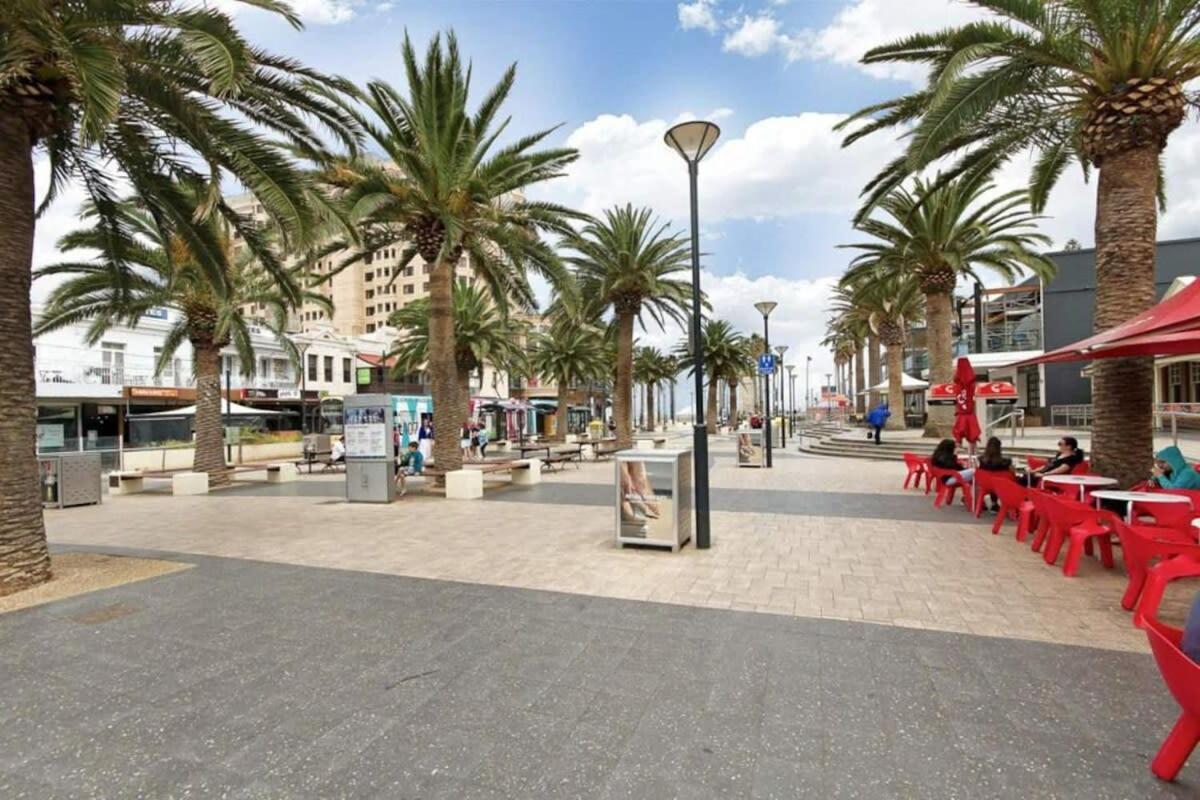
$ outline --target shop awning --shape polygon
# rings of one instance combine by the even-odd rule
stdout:
[[[901,386],[904,391],[909,391],[922,390],[930,386],[927,382],[909,375],[906,373],[902,373]],[[860,393],[865,394],[869,392],[887,392],[889,388],[889,381],[886,380],[873,387]]]
[[[1178,280],[1161,302],[1121,324],[1095,335],[1016,364],[1014,366],[1089,360],[1097,358],[1149,355],[1179,354],[1195,352],[1185,335],[1200,331],[1200,282],[1192,279],[1184,285],[1183,278]],[[1164,339],[1165,334],[1173,337]]]
[[[372,367],[382,367],[391,368],[395,366],[395,358],[388,358],[382,355],[366,353],[357,353],[358,360]]]
[[[192,405],[175,409],[169,409],[162,411],[127,415],[126,420],[149,420],[194,417],[196,412],[196,406]],[[241,405],[237,403],[230,403],[228,413],[232,416],[255,417],[272,417],[288,415],[295,415],[291,412],[261,408],[254,408]],[[226,402],[222,399],[221,408],[222,417],[226,416]]]

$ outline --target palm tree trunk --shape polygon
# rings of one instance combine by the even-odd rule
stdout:
[[[0,218],[4,221],[0,228],[0,409],[0,452],[5,455],[0,471],[0,597],[50,580],[51,568],[42,513],[39,472],[36,462],[36,401],[30,301],[32,254],[35,224],[32,143],[20,113],[0,112]]]
[[[564,441],[567,432],[568,416],[568,390],[565,381],[559,381],[557,388],[556,431],[555,439],[559,441]]]
[[[711,379],[708,383],[707,392],[707,406],[705,410],[705,417],[706,431],[707,435],[713,435],[717,429],[717,390],[719,381],[715,379]]]
[[[926,339],[930,373],[929,382],[933,384],[949,382],[953,379],[952,327],[952,303],[950,293],[931,293],[926,295]],[[929,406],[924,436],[928,438],[945,438],[950,436],[953,426],[954,406]]]
[[[862,348],[861,346],[856,349],[854,356],[855,384],[854,389],[855,393],[854,398],[855,407],[860,416],[865,414],[867,397],[863,392],[865,386],[864,361]]]
[[[903,343],[886,346],[886,354],[888,377],[888,405],[891,412],[885,427],[890,430],[902,430],[906,428],[904,416],[904,400],[902,384],[903,366]]]
[[[675,379],[673,376],[668,383],[670,410],[670,421],[673,425],[675,422]]]
[[[868,335],[867,346],[867,362],[868,386],[873,387],[879,384],[882,380],[880,341],[874,333]],[[880,393],[872,390],[869,395],[869,405],[872,409],[880,404]]]
[[[440,260],[432,269],[430,277],[430,310],[427,372],[429,376],[433,407],[434,438],[433,461],[439,471],[451,471],[461,469],[462,455],[459,443],[462,421],[456,355],[456,343],[453,314],[453,265]]]
[[[1158,152],[1154,145],[1107,155],[1100,170],[1095,228],[1096,244],[1096,294],[1094,331],[1104,331],[1150,307],[1155,301],[1155,269],[1157,212]],[[1093,409],[1092,460],[1096,473],[1117,478],[1124,487],[1143,479],[1153,456],[1152,416],[1154,371],[1151,357],[1117,359],[1099,359],[1093,363],[1092,394]]]
[[[646,413],[648,421],[649,431],[654,432],[656,428],[655,409],[655,404],[654,383],[648,383],[646,387]]]
[[[193,471],[208,473],[209,487],[228,485],[230,481],[230,474],[225,457],[224,430],[221,411],[221,359],[220,348],[211,342],[193,341],[192,342],[196,388],[195,433]]]
[[[739,414],[737,391],[739,381],[729,381],[729,408],[728,419],[730,428],[736,430],[738,422],[738,412]]]
[[[634,314],[629,312],[618,312],[617,321],[617,359],[613,403],[613,410],[616,426],[617,447],[627,447],[632,445],[633,438],[632,421],[632,370]]]
[[[459,433],[461,434],[461,425],[469,421],[471,417],[469,409],[470,387],[470,379],[471,369],[456,368],[456,376],[458,400],[457,417],[460,421],[460,426]],[[457,437],[461,441],[461,436]]]

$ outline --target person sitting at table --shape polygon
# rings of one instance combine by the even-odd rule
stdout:
[[[1152,472],[1151,482],[1159,488],[1168,489],[1200,489],[1200,473],[1187,464],[1180,449],[1175,446],[1169,446],[1158,452]]]
[[[423,473],[424,457],[419,448],[418,442],[409,442],[408,451],[400,457],[396,476],[396,480],[400,488],[400,495],[404,496],[406,492],[406,478],[411,475],[419,475]]]
[[[983,453],[979,460],[978,469],[989,472],[1005,472],[1015,478],[1016,474],[1013,465],[1012,459],[1004,456],[1002,450],[1002,442],[998,437],[992,436],[987,441]],[[994,511],[998,510],[999,504],[997,495],[993,492],[989,492],[990,501],[989,510]]]
[[[1037,470],[1032,471],[1032,475],[1042,477],[1049,475],[1063,475],[1071,473],[1073,469],[1084,461],[1084,453],[1078,446],[1077,438],[1070,436],[1064,436],[1057,442],[1058,454]]]
[[[331,446],[331,456],[330,460],[331,464],[343,463],[345,456],[345,447],[343,441],[340,439],[335,439]]]
[[[959,476],[963,482],[969,483],[974,473],[973,469],[963,469],[961,464],[956,454],[956,445],[953,439],[942,439],[936,447],[931,457],[931,465],[941,469],[959,471]],[[942,483],[949,483],[949,476],[942,476]]]

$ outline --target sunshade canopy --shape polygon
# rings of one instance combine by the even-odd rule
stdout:
[[[1153,307],[1114,327],[1074,343],[1048,352],[1038,357],[1019,362],[1016,366],[1130,356],[1181,354],[1200,352],[1200,281],[1193,281]]]
[[[901,378],[901,386],[904,391],[922,390],[930,386],[927,382],[911,376],[906,373],[902,373]],[[885,380],[866,391],[879,392],[886,392],[889,388],[889,381]],[[861,394],[866,392],[859,392]]]
[[[147,419],[145,420],[193,417],[196,412],[196,406],[192,405],[175,409],[169,409],[162,411],[139,414],[128,415],[127,419],[132,420]],[[267,416],[271,417],[287,415],[291,412],[268,409],[247,407],[236,403],[229,403],[229,414],[233,416],[251,416],[262,417]],[[222,416],[226,415],[226,403],[222,400],[221,407]]]

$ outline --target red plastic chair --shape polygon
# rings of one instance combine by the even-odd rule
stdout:
[[[944,504],[948,506],[953,504],[955,492],[961,488],[963,505],[970,509],[970,485],[962,480],[959,470],[944,469],[930,465],[927,469],[933,483],[937,487],[933,507],[938,508]],[[942,481],[943,477],[949,480]]]
[[[990,471],[977,468],[974,474],[974,485],[972,509],[976,518],[981,517],[985,498],[995,492],[994,485],[1001,480],[1010,480],[1011,476],[1006,472]]]
[[[922,457],[910,452],[904,452],[902,456],[907,469],[907,473],[904,481],[903,488],[908,489],[911,481],[912,488],[920,489],[922,480],[925,476],[926,460]]]
[[[1098,543],[1103,565],[1111,569],[1114,565],[1110,528],[1101,523],[1098,512],[1084,504],[1060,497],[1046,494],[1045,508],[1049,518],[1049,533],[1043,556],[1047,564],[1055,564],[1064,542],[1069,545],[1062,569],[1065,576],[1071,577],[1077,574],[1079,561],[1084,553],[1091,555],[1093,539]]]
[[[1090,474],[1091,468],[1090,460],[1085,459],[1072,467],[1068,474],[1079,475],[1083,475]]]
[[[1187,578],[1200,577],[1200,545],[1199,544],[1176,545],[1177,554],[1173,557],[1160,561],[1148,570],[1135,613],[1135,624],[1144,619],[1155,616],[1167,586],[1172,581]]]
[[[1158,571],[1155,591],[1147,596],[1144,590],[1149,576],[1159,566],[1178,560],[1180,563],[1172,565],[1175,570],[1186,572],[1185,566],[1189,563],[1188,555],[1194,557],[1193,567],[1200,575],[1200,545],[1191,540],[1190,535],[1173,529],[1126,523],[1119,515],[1103,509],[1099,512],[1101,521],[1116,533],[1121,544],[1123,560],[1130,580],[1120,603],[1125,610],[1137,609],[1135,620],[1143,616],[1155,616],[1166,583],[1173,578],[1168,576],[1168,570]]]
[[[1142,503],[1134,502],[1132,509],[1132,518],[1158,527],[1171,528],[1186,532],[1190,530],[1192,521],[1197,515],[1192,506],[1181,503]]]
[[[1050,528],[1050,515],[1046,498],[1053,494],[1037,488],[1031,488],[1028,492],[1028,497],[1034,508],[1036,526],[1031,544],[1031,549],[1036,552],[1040,551],[1049,534]]]
[[[1033,471],[1039,469],[1048,463],[1048,459],[1032,456],[1028,456],[1026,460],[1029,471]]]
[[[1181,650],[1182,631],[1152,619],[1146,619],[1144,624],[1152,651],[1165,684],[1181,707],[1182,713],[1160,748],[1151,765],[1151,770],[1156,777],[1166,781],[1174,780],[1200,741],[1200,665]]]
[[[1033,522],[1035,510],[1034,504],[1030,499],[1030,490],[1006,474],[1004,478],[993,482],[993,490],[998,496],[1000,507],[992,528],[992,534],[998,534],[1006,518],[1013,518],[1017,519],[1016,541],[1025,541]]]

